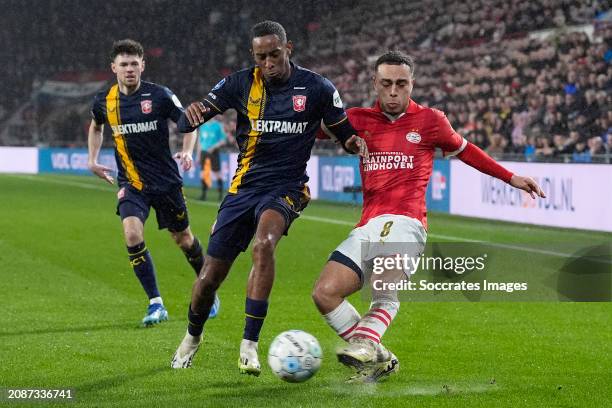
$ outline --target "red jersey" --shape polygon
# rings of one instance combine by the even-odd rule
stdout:
[[[454,131],[444,113],[438,110],[421,106],[411,100],[405,113],[393,121],[382,112],[378,103],[372,108],[352,108],[347,111],[350,122],[358,133],[366,142],[370,156],[368,160],[361,158],[360,169],[363,193],[363,205],[362,216],[357,226],[365,225],[370,219],[383,214],[404,215],[419,220],[427,230],[426,209],[426,190],[433,167],[434,152],[437,147],[448,153],[457,154],[465,147],[466,141]]]

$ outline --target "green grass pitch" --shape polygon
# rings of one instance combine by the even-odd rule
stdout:
[[[401,359],[401,372],[387,382],[371,385],[344,384],[350,372],[335,361],[334,350],[340,343],[316,311],[310,297],[312,286],[329,253],[345,238],[359,215],[359,207],[312,202],[279,245],[276,260],[277,276],[260,342],[263,371],[259,378],[239,375],[236,364],[243,325],[245,285],[250,265],[249,253],[240,256],[220,291],[222,305],[219,317],[207,323],[205,340],[190,370],[170,370],[169,361],[184,333],[193,272],[166,232],[157,231],[154,216],[147,224],[145,238],[156,264],[160,289],[170,313],[170,321],[148,330],[138,326],[146,307],[146,299],[128,263],[118,217],[114,214],[116,189],[93,177],[0,175],[0,388],[74,388],[76,401],[67,405],[104,407],[271,406],[301,407],[400,406],[540,407],[611,406],[610,383],[612,376],[612,306],[608,303],[405,302],[383,341]],[[430,214],[430,241],[482,239],[492,242],[523,244],[527,242],[612,242],[612,234],[544,228]],[[276,378],[265,364],[268,345],[279,332],[298,328],[316,335],[325,351],[321,372],[304,384],[286,384]],[[188,200],[193,231],[205,242],[217,208],[215,204]],[[517,262],[537,262],[543,255],[525,252]],[[361,312],[369,305],[356,296],[352,300]],[[188,198],[199,194],[195,189],[187,189]],[[46,403],[33,406],[60,406],[61,402]]]

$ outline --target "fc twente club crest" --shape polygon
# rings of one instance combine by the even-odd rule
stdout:
[[[143,114],[148,114],[152,112],[152,100],[142,100],[141,103],[141,109]]]
[[[301,112],[305,110],[307,97],[303,95],[293,95],[293,107],[294,111],[299,112]]]

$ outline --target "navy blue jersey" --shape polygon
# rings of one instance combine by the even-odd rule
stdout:
[[[237,111],[236,139],[240,150],[237,169],[229,189],[229,193],[236,193],[240,190],[262,190],[293,183],[299,184],[307,182],[306,167],[315,139],[315,134],[321,126],[321,119],[330,128],[347,120],[339,94],[331,82],[322,76],[292,63],[292,72],[287,82],[278,86],[265,83],[260,68],[254,67],[239,71],[225,78],[214,87],[204,100],[205,104],[220,113],[232,108]]]
[[[152,83],[142,81],[139,89],[129,96],[122,94],[116,84],[96,95],[93,102],[92,115],[98,125],[106,124],[110,126],[115,144],[115,154],[118,170],[118,181],[120,185],[129,184],[138,190],[149,192],[167,192],[183,183],[176,163],[172,157],[169,145],[168,118],[177,122],[183,110],[178,99],[168,88]]]

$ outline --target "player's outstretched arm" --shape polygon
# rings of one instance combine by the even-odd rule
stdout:
[[[369,154],[366,143],[364,139],[356,135],[357,133],[348,120],[344,120],[339,123],[329,127],[322,121],[320,131],[316,137],[321,139],[330,138],[341,145],[344,149],[346,151],[350,153],[357,154],[362,157],[369,158]],[[369,132],[366,131],[366,136],[369,136]]]
[[[523,176],[513,175],[509,183],[509,184],[518,189],[526,191],[534,200],[536,197],[536,195],[542,198],[546,197],[543,191],[537,183],[531,177],[527,177]]]
[[[97,163],[98,156],[102,145],[103,137],[103,125],[99,125],[92,119],[89,129],[88,136],[88,166],[90,171],[110,184],[114,183],[113,177],[109,175],[112,169]]]
[[[468,142],[464,149],[457,156],[460,160],[481,172],[497,178],[511,185],[516,188],[523,190],[529,193],[531,197],[535,199],[536,195],[545,198],[545,195],[540,187],[532,178],[516,175],[503,167],[479,148],[473,144]]]
[[[183,171],[189,171],[193,164],[193,159],[192,154],[194,147],[196,139],[196,132],[195,131],[184,134],[182,151],[175,154],[174,158],[178,159]]]
[[[220,112],[213,111],[201,102],[192,102],[181,115],[177,123],[178,130],[182,133],[189,133],[193,131],[198,127],[219,113]]]

